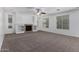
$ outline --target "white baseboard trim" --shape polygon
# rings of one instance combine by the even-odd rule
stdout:
[[[4,37],[5,36],[0,36],[0,51],[2,46],[2,45]]]

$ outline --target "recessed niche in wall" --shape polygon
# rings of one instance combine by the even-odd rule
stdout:
[[[12,23],[12,15],[8,15],[8,23]]]
[[[43,18],[43,26],[44,28],[48,28],[49,26],[49,18]]]
[[[26,27],[22,26],[19,26],[19,29],[22,31],[26,30],[24,28]]]
[[[23,25],[16,24],[15,30],[17,34],[20,33],[24,33],[25,31],[25,26]]]
[[[10,26],[9,24],[8,28],[12,28],[11,24]]]

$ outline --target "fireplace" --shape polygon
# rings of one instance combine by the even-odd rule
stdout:
[[[25,25],[25,31],[32,31],[32,25]]]

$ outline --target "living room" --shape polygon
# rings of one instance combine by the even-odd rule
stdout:
[[[26,52],[31,51],[29,52],[33,51],[33,52],[35,51],[40,52],[38,51],[45,52],[43,51],[47,52],[51,52],[50,51],[54,52],[59,51],[79,51],[78,45],[79,39],[78,41],[79,37],[79,27],[76,25],[79,25],[79,15],[78,17],[79,13],[79,8],[77,7],[1,7],[0,10],[0,23],[1,21],[0,26],[1,30],[0,31],[0,47],[1,51],[9,51],[7,52],[14,51],[12,52],[17,51],[21,52],[22,51]],[[74,45],[73,43],[74,40]]]

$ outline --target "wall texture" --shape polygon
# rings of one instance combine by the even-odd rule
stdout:
[[[3,20],[4,22],[3,15],[4,17],[3,13],[3,10],[4,9],[0,8],[0,50],[1,48],[4,37],[4,31]]]
[[[33,24],[33,15],[25,14],[17,13],[16,16],[16,24]]]

